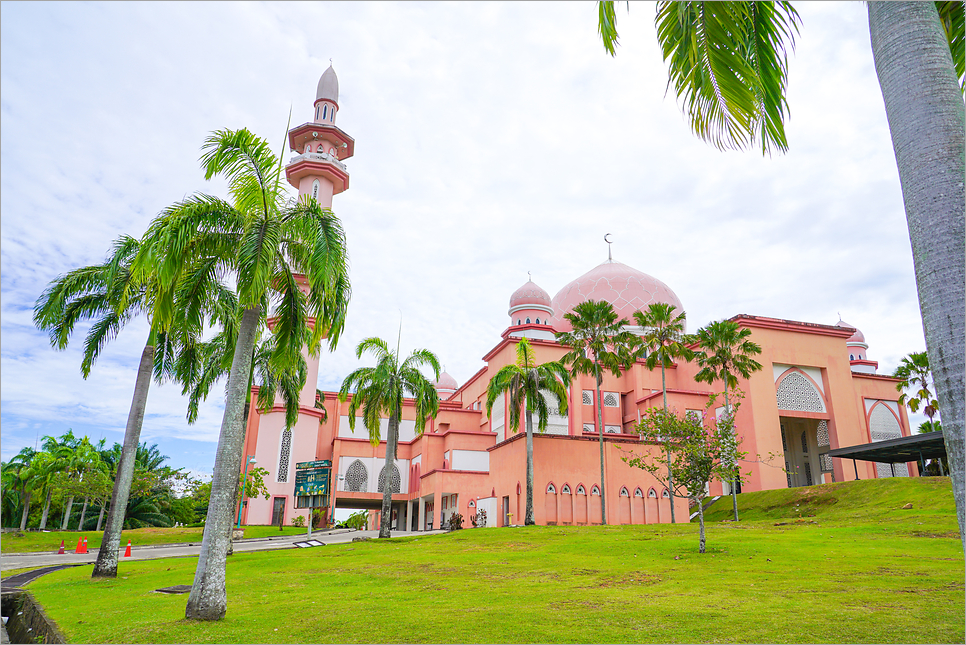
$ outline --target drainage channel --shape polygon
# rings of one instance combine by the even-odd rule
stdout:
[[[59,565],[37,569],[12,576],[3,579],[0,589],[0,616],[3,621],[1,638],[3,643],[66,643],[65,639],[30,593],[21,587],[35,579],[50,572],[81,565]]]

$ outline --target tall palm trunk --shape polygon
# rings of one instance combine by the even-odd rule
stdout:
[[[196,573],[185,611],[186,618],[200,620],[220,620],[226,615],[227,597],[225,584],[227,554],[231,537],[231,527],[235,519],[234,499],[237,493],[237,481],[244,441],[244,429],[239,421],[243,414],[247,397],[253,350],[259,329],[260,306],[244,309],[241,321],[229,376],[228,390],[214,467],[210,500]]]
[[[31,496],[32,495],[31,491],[25,491],[24,507],[21,520],[20,527],[21,531],[25,530],[29,515],[30,504]]]
[[[966,316],[966,271],[964,267],[964,171],[964,136],[966,113],[946,37],[934,3],[906,2],[869,2],[868,9],[872,49],[894,147],[911,242],[925,339],[943,418],[943,428],[962,543],[966,549],[966,501],[964,489],[964,367]]]
[[[668,484],[671,507],[671,523],[676,523],[675,515],[674,492],[673,476],[671,470],[671,466],[670,461],[671,457],[667,439],[665,439],[666,456],[668,463]],[[662,381],[663,403],[664,410],[667,411],[666,377],[664,357],[662,357],[661,367]]]
[[[394,471],[394,463],[396,457],[401,411],[398,405],[389,420],[389,425],[386,450],[386,456],[384,469],[383,494],[379,538],[391,538],[392,471]],[[442,513],[440,509],[440,525],[442,528]]]
[[[40,524],[40,529],[43,531],[46,527],[52,495],[52,489],[48,484],[45,504]]]
[[[65,509],[61,529],[63,531],[67,530],[69,521],[70,513],[72,509],[74,501],[74,496],[70,496]]]
[[[137,374],[132,402],[127,422],[120,460],[118,464],[108,515],[97,560],[91,576],[113,578],[117,577],[118,555],[122,531],[135,469],[136,456],[148,393],[152,377],[155,349],[155,334],[152,329],[147,343],[143,350]]]
[[[86,513],[88,506],[89,501],[89,497],[85,496],[81,514],[78,526],[78,530],[83,530],[84,523],[86,518]]]
[[[524,526],[535,525],[533,503],[534,465],[533,464],[533,427],[532,414],[528,407],[526,414],[526,506]]]
[[[595,374],[597,402],[599,438],[601,482],[600,492],[601,502],[601,512],[602,526],[607,524],[606,514],[605,491],[605,474],[603,434],[604,430],[602,418],[601,383],[601,379],[599,375],[600,367],[595,358]]]
[[[99,512],[97,525],[95,531],[100,532],[105,512],[105,506],[102,504]]]

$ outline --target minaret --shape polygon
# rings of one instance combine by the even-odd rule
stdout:
[[[314,108],[314,121],[292,128],[289,132],[289,145],[291,150],[297,153],[286,167],[286,179],[298,190],[300,198],[305,195],[313,197],[323,208],[331,208],[333,196],[346,190],[349,185],[349,175],[343,161],[354,154],[354,139],[336,126],[339,92],[338,79],[331,63],[319,80]]]

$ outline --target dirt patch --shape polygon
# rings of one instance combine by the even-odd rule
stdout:
[[[600,609],[602,605],[600,602],[592,601],[570,600],[552,603],[548,606],[551,610],[559,611],[595,609]]]
[[[638,572],[632,572],[620,576],[599,578],[594,584],[579,588],[606,588],[636,586],[650,586],[658,583],[662,580],[660,577]]]

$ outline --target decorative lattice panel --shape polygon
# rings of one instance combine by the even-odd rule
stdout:
[[[621,427],[613,425],[605,425],[605,433],[609,433],[620,434],[621,432]]]
[[[548,410],[548,422],[545,432],[549,434],[565,435],[569,433],[569,428],[568,415],[559,415],[559,403],[555,395],[548,390],[541,390],[541,394],[545,400]],[[536,418],[534,422],[536,425]]]
[[[390,474],[390,481],[391,493],[401,493],[401,478],[400,473],[396,465],[392,463]],[[378,483],[377,492],[382,493],[385,491],[388,464],[381,469],[378,478]]]
[[[809,486],[813,485],[813,480],[810,463],[806,462],[804,465],[805,472],[807,484]]]
[[[569,486],[565,484],[562,488],[561,491],[562,494],[571,494],[571,490]]]
[[[610,392],[604,392],[603,399],[604,407],[611,407],[615,408],[620,406],[620,398],[618,393]]]
[[[901,428],[895,416],[887,406],[880,404],[874,407],[870,419],[870,433],[873,442],[882,441],[902,437]],[[908,470],[904,464],[896,464],[894,469],[887,463],[876,462],[877,477],[908,476]]]
[[[582,390],[582,405],[593,405],[593,396],[594,394],[592,390]]]
[[[833,472],[833,462],[831,456],[827,453],[823,453],[819,455],[820,459],[821,470],[824,472]]]
[[[781,426],[781,434],[783,450],[787,454],[788,450],[786,435],[784,425]]]
[[[586,432],[596,432],[596,429],[593,423],[584,423],[583,426],[583,431]]]
[[[803,431],[800,436],[802,448],[802,452],[807,455],[809,451],[808,447],[807,436],[807,432]]]
[[[367,492],[368,486],[368,472],[365,466],[360,460],[357,459],[350,464],[345,476],[345,490],[349,492]]]
[[[826,408],[818,391],[810,381],[800,373],[792,372],[783,378],[778,387],[776,396],[779,410],[785,410],[815,412],[826,412]]]
[[[292,433],[291,429],[283,431],[280,450],[277,477],[277,482],[283,483],[288,481],[288,475],[290,462]]]
[[[830,440],[829,442],[828,426],[827,421],[821,420],[818,425],[816,434],[817,438],[817,443],[819,447],[829,446]]]

